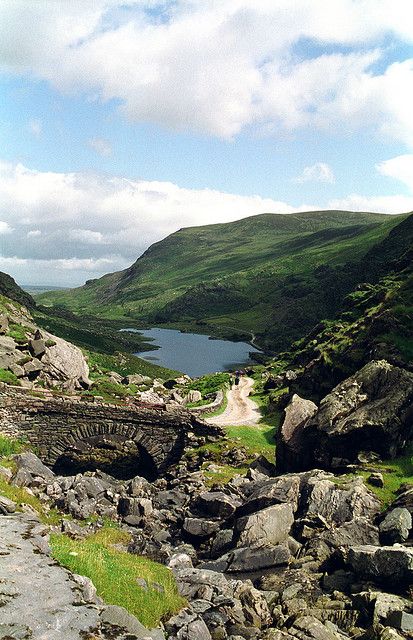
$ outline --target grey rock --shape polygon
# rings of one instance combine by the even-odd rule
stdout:
[[[46,346],[45,341],[41,338],[37,339],[30,339],[29,342],[29,347],[30,351],[35,358],[41,358],[41,357],[46,351]]]
[[[259,572],[261,569],[275,567],[286,566],[291,558],[287,545],[267,546],[264,545],[256,548],[248,547],[236,549],[213,561],[202,564],[203,568],[218,572],[239,573]]]
[[[237,498],[218,491],[204,492],[200,493],[195,502],[194,507],[206,514],[210,516],[222,519],[226,519],[230,518],[241,504],[241,500]]]
[[[24,364],[24,371],[26,376],[38,375],[42,370],[43,370],[44,366],[40,360],[36,358],[33,358],[33,359]]]
[[[303,455],[302,459],[297,459],[295,465],[303,469],[318,466],[329,469],[333,457],[349,458],[351,462],[356,462],[360,451],[371,451],[381,456],[394,457],[413,436],[413,424],[411,420],[411,413],[413,401],[413,373],[390,364],[383,360],[370,362],[358,372],[340,384],[327,396],[323,399],[316,415],[307,422],[300,438]]]
[[[394,611],[388,616],[387,620],[387,624],[396,628],[404,632],[413,632],[413,614],[402,611]]]
[[[0,514],[7,515],[15,512],[17,507],[16,503],[13,501],[4,496],[0,495]]]
[[[34,454],[30,452],[25,452],[14,456],[14,461],[16,465],[17,470],[23,470],[35,477],[39,477],[48,480],[53,480],[55,476],[53,472],[41,462],[41,460]]]
[[[405,547],[400,545],[377,547],[370,545],[349,547],[346,557],[348,563],[356,575],[372,579],[380,583],[395,585],[400,586],[404,584],[412,584],[413,580],[413,548]]]
[[[208,520],[200,518],[185,518],[183,526],[184,531],[192,536],[199,537],[207,537],[217,532],[220,527],[219,522],[215,521]]]
[[[384,484],[383,474],[379,472],[374,472],[368,477],[367,481],[370,485],[375,486],[381,488],[385,485]]]
[[[177,638],[177,640],[212,640],[211,635],[203,619],[189,609],[184,609],[175,616],[168,620],[165,627],[169,637]]]
[[[287,503],[291,504],[294,512],[297,510],[300,485],[300,480],[299,476],[282,476],[272,479],[267,479],[262,482],[253,483],[252,488],[246,488],[246,501],[242,506],[237,509],[237,516],[243,516],[276,504]]]
[[[314,416],[317,411],[317,406],[312,401],[304,399],[296,394],[294,394],[284,413],[284,419],[281,427],[277,433],[276,460],[276,467],[278,472],[301,470],[301,468],[307,468],[306,465],[301,464],[301,460],[306,458],[308,454],[305,450],[306,445],[302,437],[302,433],[308,421]]]
[[[4,624],[0,623],[0,639],[7,640],[27,640],[32,638],[32,632],[31,628],[25,625],[20,624],[16,623],[10,624]]]
[[[283,542],[287,539],[294,520],[292,508],[290,504],[280,504],[269,507],[251,515],[241,518],[236,522],[235,529],[238,536],[237,546],[242,547],[250,545],[255,546],[262,544],[274,545]]]
[[[379,525],[380,539],[381,543],[385,545],[390,545],[396,543],[404,543],[409,537],[410,530],[412,529],[412,517],[409,511],[405,508],[398,507],[388,512],[385,518]]]
[[[101,614],[101,619],[102,623],[124,630],[135,637],[140,640],[165,640],[165,636],[161,630],[149,630],[142,625],[136,617],[130,614],[122,607],[114,605],[108,605]]]

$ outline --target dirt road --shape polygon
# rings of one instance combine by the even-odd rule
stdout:
[[[241,426],[239,425],[251,426],[257,424],[261,417],[258,407],[255,402],[248,397],[253,387],[254,381],[250,378],[242,376],[238,385],[233,385],[231,389],[227,394],[228,403],[224,412],[217,416],[207,419],[207,422],[221,426]]]

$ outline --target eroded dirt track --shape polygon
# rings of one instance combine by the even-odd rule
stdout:
[[[254,401],[249,398],[254,382],[251,378],[246,377],[242,377],[238,385],[233,385],[227,396],[228,403],[225,411],[221,414],[212,418],[208,418],[207,422],[221,426],[251,426],[257,424],[261,417],[258,407]]]

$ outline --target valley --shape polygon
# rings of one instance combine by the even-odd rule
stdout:
[[[12,567],[24,564],[39,573],[39,594],[46,593],[53,579],[72,640],[116,639],[197,640],[407,640],[412,622],[413,545],[413,353],[412,290],[413,215],[391,216],[337,212],[283,216],[261,215],[225,225],[182,230],[152,247],[126,272],[108,275],[79,289],[28,296],[5,274],[0,274],[0,525],[1,604],[0,637],[39,640],[58,617],[53,612],[54,598],[37,606],[37,616],[27,615],[28,584],[14,580]],[[208,348],[223,347],[225,364],[230,346],[252,351],[251,342],[265,347],[246,368],[237,385],[232,374],[214,369]],[[155,361],[157,350],[150,350],[157,333],[173,335],[186,360]],[[234,344],[208,339],[209,334],[239,340]],[[195,245],[202,244],[201,260],[195,261]],[[188,376],[181,361],[195,365]],[[63,578],[62,567],[67,568],[71,590]]]

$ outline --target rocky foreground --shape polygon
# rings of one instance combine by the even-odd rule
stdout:
[[[15,456],[16,471],[0,470],[9,481],[38,495],[45,504],[51,504],[74,518],[62,521],[61,527],[70,537],[84,537],[100,523],[81,528],[77,522],[93,514],[117,520],[133,535],[128,552],[147,556],[172,568],[181,594],[189,601],[187,607],[164,623],[163,629],[152,631],[129,627],[128,636],[120,623],[115,635],[109,635],[104,624],[116,624],[117,610],[105,614],[89,583],[72,577],[49,560],[47,537],[51,527],[39,526],[25,516],[12,514],[16,506],[0,497],[2,544],[2,614],[1,638],[56,638],[39,616],[16,617],[16,612],[26,610],[29,597],[47,601],[29,587],[17,570],[4,571],[4,558],[27,567],[27,573],[44,571],[46,585],[63,604],[59,607],[65,638],[168,638],[172,640],[343,640],[348,638],[390,640],[413,637],[413,553],[412,536],[413,486],[407,486],[384,514],[378,500],[359,477],[337,476],[319,469],[270,477],[274,467],[261,458],[251,465],[246,477],[237,476],[226,485],[207,488],[202,471],[188,472],[183,463],[166,477],[150,483],[140,476],[123,482],[99,472],[67,477],[57,476],[30,452]],[[33,539],[23,540],[29,527]],[[33,542],[40,555],[29,550]]]

